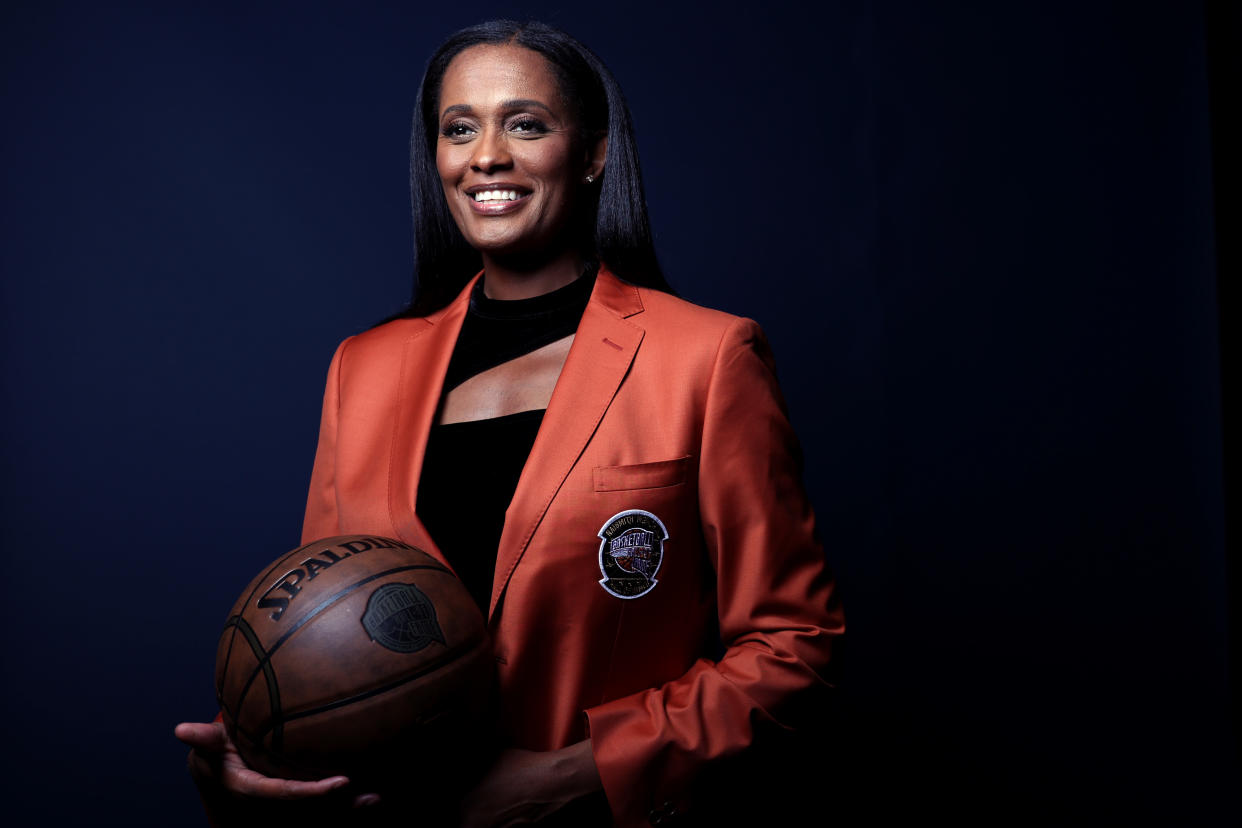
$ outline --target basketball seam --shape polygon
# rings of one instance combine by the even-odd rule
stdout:
[[[283,729],[283,712],[281,707],[277,677],[269,659],[270,653],[265,652],[252,627],[241,615],[228,619],[243,636],[249,644],[263,671],[268,688],[272,719],[272,745],[274,750],[280,750],[282,745]],[[234,726],[241,730],[237,715],[233,714]],[[244,691],[237,703],[239,712],[245,695]],[[250,689],[248,681],[246,690]]]
[[[448,660],[447,655],[434,663],[388,684],[307,710],[290,714],[272,722],[257,733],[258,738],[262,738],[270,730],[274,731],[289,722],[309,717],[353,704],[383,694],[440,669]],[[486,649],[488,645],[486,639],[473,648],[472,652]]]

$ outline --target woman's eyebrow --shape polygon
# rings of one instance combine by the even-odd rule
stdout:
[[[501,106],[507,110],[535,108],[541,109],[550,115],[554,114],[550,108],[538,100],[530,99],[513,99],[503,102]]]
[[[550,117],[555,115],[546,104],[534,99],[511,99],[502,102],[499,107],[506,111],[521,109],[539,109],[545,111]],[[473,107],[467,104],[457,104],[446,107],[441,114],[442,119],[448,115],[457,113],[470,114],[474,112]]]

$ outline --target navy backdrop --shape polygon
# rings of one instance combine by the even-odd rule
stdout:
[[[1089,814],[1213,823],[1236,810],[1238,780],[1228,714],[1220,402],[1204,23],[1195,2],[921,4],[912,0],[842,0],[810,12],[799,4],[570,4],[6,3],[2,20],[4,411],[4,794],[21,823],[192,824],[200,817],[172,724],[214,715],[211,669],[217,632],[236,593],[260,565],[297,542],[327,363],[336,343],[399,308],[409,293],[408,123],[425,58],[450,30],[494,16],[543,18],[578,35],[609,63],[633,106],[659,251],[671,281],[686,298],[756,318],[769,334],[807,461],[806,477],[848,611],[849,645],[838,725],[806,759],[827,822],[912,810],[966,817]]]

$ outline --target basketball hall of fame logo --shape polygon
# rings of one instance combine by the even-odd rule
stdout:
[[[444,645],[445,639],[438,622],[434,605],[428,597],[413,584],[399,583],[389,583],[378,588],[370,596],[361,619],[362,625],[372,640],[391,650],[401,653],[412,653],[420,651],[434,641]]]
[[[633,509],[618,513],[607,520],[597,534],[601,539],[599,563],[603,577],[599,582],[606,591],[619,598],[628,599],[638,598],[650,592],[657,583],[656,575],[662,562],[664,541],[668,539],[668,533],[663,523],[653,514],[643,510]]]

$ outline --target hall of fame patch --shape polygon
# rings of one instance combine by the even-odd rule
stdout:
[[[641,597],[651,591],[657,583],[656,575],[662,562],[664,550],[663,545],[668,538],[668,533],[663,523],[653,514],[643,510],[633,509],[618,513],[607,520],[597,534],[600,538],[599,565],[603,578],[598,582],[606,591],[619,598],[630,599]]]

